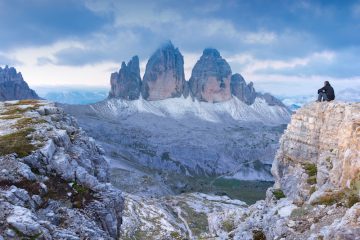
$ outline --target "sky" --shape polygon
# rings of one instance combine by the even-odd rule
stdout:
[[[147,60],[162,43],[171,40],[184,56],[185,64],[185,78],[190,79],[192,68],[201,55],[204,48],[211,47],[218,49],[223,57],[230,63],[233,73],[241,73],[247,82],[253,81],[256,90],[286,96],[316,93],[326,79],[338,90],[347,88],[360,89],[360,1],[356,0],[339,1],[325,0],[321,1],[291,0],[181,0],[124,1],[120,0],[0,0],[0,66],[16,66],[30,86],[75,86],[84,87],[88,86],[109,87],[110,74],[120,68],[122,61],[129,61],[132,56],[138,55],[140,59],[141,71],[143,75]]]

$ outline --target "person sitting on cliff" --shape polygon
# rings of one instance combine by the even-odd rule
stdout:
[[[328,81],[325,81],[324,83],[324,87],[323,87],[318,90],[318,102],[325,101],[331,101],[335,99],[335,95],[333,87],[332,87]]]

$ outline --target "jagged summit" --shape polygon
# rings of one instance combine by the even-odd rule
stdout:
[[[149,100],[160,100],[168,98],[176,97],[180,97],[183,93],[185,83],[184,68],[184,62],[183,57],[178,49],[174,47],[172,43],[168,42],[160,47],[150,58],[147,64],[143,80],[141,93],[143,98]]]
[[[138,56],[133,56],[131,60],[127,64],[123,61],[119,72],[112,73],[111,78],[111,90],[109,94],[109,98],[121,98],[129,100],[134,100],[139,98],[140,94],[141,79],[140,74],[139,60]]]
[[[0,101],[12,100],[31,99],[40,99],[39,97],[34,90],[30,89],[27,83],[24,81],[21,73],[16,71],[17,70],[13,67],[9,67],[7,64],[4,69],[0,67]]]
[[[158,48],[152,55],[148,61],[143,79],[141,80],[139,69],[139,61],[137,57],[132,59],[127,65],[123,61],[120,71],[111,75],[111,90],[109,94],[109,98],[118,98],[128,100],[137,100],[141,95],[143,99],[150,101],[162,100],[170,98],[177,98],[182,96],[186,98],[190,96],[194,100],[211,103],[228,101],[234,96],[248,105],[252,105],[257,97],[264,99],[270,106],[277,105],[285,107],[279,100],[268,94],[263,96],[262,94],[256,92],[252,82],[246,84],[245,80],[240,74],[236,73],[232,76],[232,71],[230,66],[217,49],[211,48],[205,48],[202,55],[194,66],[189,82],[185,80],[184,71],[184,59],[179,49],[175,47],[171,41],[167,41]]]
[[[217,49],[211,48],[205,48],[203,52],[203,55],[201,56],[206,57],[212,57],[217,58],[221,57],[219,51]]]
[[[229,64],[221,57],[219,52],[215,49],[206,48],[203,52],[203,54],[197,62],[193,68],[191,77],[189,81],[189,86],[191,93],[194,97],[200,101],[213,102],[221,102],[226,101],[231,99],[230,83],[231,79],[231,69]]]
[[[253,104],[255,100],[257,95],[252,83],[251,81],[248,85],[242,76],[243,75],[241,75],[237,73],[233,75],[232,75],[230,84],[231,90],[232,95],[236,97],[240,100],[244,102],[249,105]]]

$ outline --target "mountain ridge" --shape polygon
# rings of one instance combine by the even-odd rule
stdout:
[[[235,97],[249,105],[253,104],[256,97],[262,98],[271,105],[277,105],[286,108],[284,104],[269,93],[263,94],[256,92],[251,81],[248,85],[239,73],[232,74],[231,66],[222,57],[219,51],[213,48],[205,48],[200,58],[193,67],[191,77],[187,81],[184,76],[184,59],[179,49],[174,47],[171,41],[168,41],[155,51],[148,60],[143,78],[140,77],[138,60],[132,61],[139,58],[135,55],[129,62],[134,69],[137,69],[135,77],[124,74],[119,73],[126,72],[128,67],[123,62],[119,71],[112,74],[110,82],[111,88],[108,98],[118,98],[128,100],[136,100],[140,98],[151,101],[162,100],[169,98],[189,97],[193,100],[216,103],[227,101]],[[124,92],[124,89],[137,94],[130,98]]]

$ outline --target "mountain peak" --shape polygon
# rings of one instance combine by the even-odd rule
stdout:
[[[0,101],[12,100],[31,99],[40,99],[38,95],[36,94],[34,90],[30,89],[28,85],[24,80],[21,73],[17,71],[14,67],[9,67],[7,64],[4,69],[0,67]]]
[[[220,58],[221,57],[219,51],[217,49],[213,48],[205,48],[203,51],[203,56],[218,58]]]
[[[160,47],[150,58],[147,63],[142,85],[142,95],[144,99],[151,100],[160,100],[168,98],[176,97],[180,97],[183,93],[185,84],[184,67],[184,62],[183,57],[178,48],[175,48],[170,40]]]
[[[112,73],[110,83],[111,81],[111,89],[109,95],[110,98],[120,98],[129,100],[133,100],[138,99],[140,95],[141,81],[140,73],[139,60],[138,56],[133,56],[131,60],[127,64],[123,61],[119,72]]]

